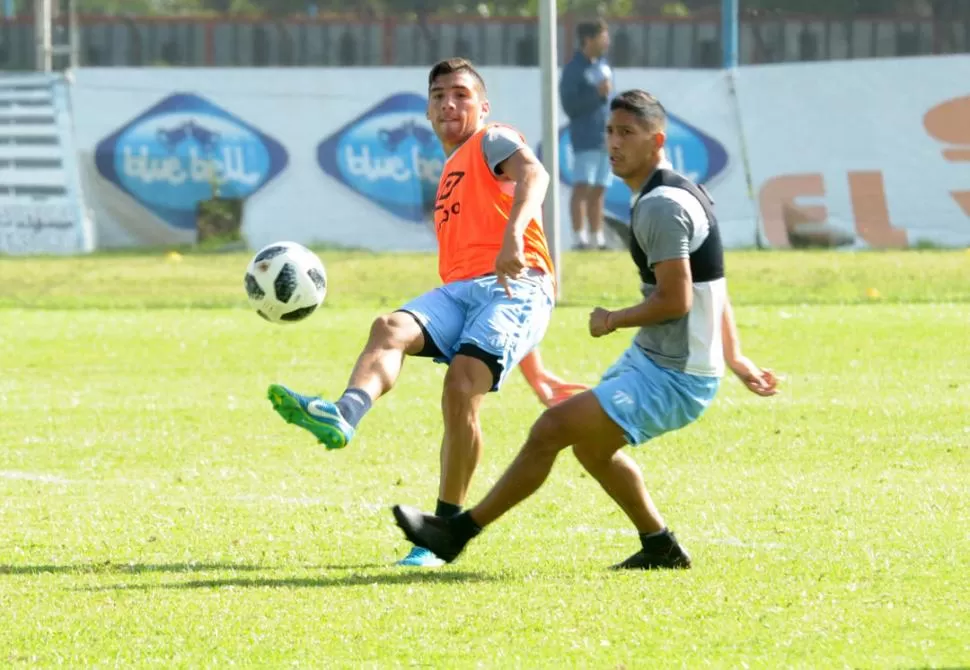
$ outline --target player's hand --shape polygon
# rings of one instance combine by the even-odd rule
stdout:
[[[522,239],[506,237],[495,263],[495,271],[498,281],[504,288],[508,297],[512,297],[511,289],[508,283],[510,279],[516,279],[522,276],[526,268],[526,261]]]
[[[601,97],[606,97],[609,93],[612,88],[611,81],[607,78],[600,82],[597,87],[598,92]]]
[[[586,391],[591,387],[585,384],[567,382],[544,370],[538,378],[528,380],[540,401],[547,407],[551,407],[567,399],[577,392]]]
[[[741,356],[727,363],[733,373],[741,380],[750,391],[764,397],[776,395],[778,380],[770,369],[761,369],[745,356]]]
[[[597,307],[589,314],[589,331],[592,337],[600,337],[611,333],[614,329],[610,327],[609,321],[610,311],[603,308]]]

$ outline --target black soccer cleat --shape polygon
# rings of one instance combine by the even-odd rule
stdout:
[[[455,560],[462,551],[469,540],[461,538],[455,528],[452,520],[424,513],[417,509],[409,506],[395,505],[392,510],[398,526],[402,529],[407,539],[417,546],[426,548],[439,558],[449,563]]]
[[[691,569],[691,559],[688,554],[678,543],[674,542],[665,550],[648,552],[643,548],[622,562],[611,566],[611,570],[636,569],[644,570],[663,569]]]

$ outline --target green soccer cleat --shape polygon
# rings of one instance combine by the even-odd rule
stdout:
[[[310,432],[329,450],[344,448],[353,437],[355,430],[341,415],[335,404],[314,396],[305,396],[278,384],[273,384],[268,387],[268,397],[277,413],[288,423],[296,425]]]

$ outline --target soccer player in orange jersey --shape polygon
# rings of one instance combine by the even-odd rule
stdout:
[[[362,417],[379,397],[391,390],[400,373],[405,356],[427,357],[447,364],[442,402],[444,424],[437,515],[448,516],[459,514],[483,449],[479,413],[486,393],[498,390],[511,370],[518,365],[544,405],[550,406],[585,386],[566,383],[543,368],[536,347],[546,332],[554,302],[554,272],[542,226],[541,207],[550,180],[547,173],[519,132],[510,127],[485,122],[490,110],[484,80],[468,61],[456,58],[439,62],[430,71],[427,116],[447,155],[436,196],[433,220],[438,239],[440,286],[374,321],[368,341],[355,366],[344,394],[334,404],[321,398],[299,394],[281,385],[271,385],[268,394],[274,408],[284,419],[313,433],[329,450],[344,447],[351,440]],[[426,548],[417,546],[397,564],[432,567],[443,562]]]

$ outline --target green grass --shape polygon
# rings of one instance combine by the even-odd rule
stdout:
[[[612,574],[603,567],[632,553],[638,541],[622,515],[566,452],[542,491],[482,535],[453,566],[420,573],[388,567],[408,549],[388,510],[397,501],[431,508],[436,493],[441,366],[411,360],[398,388],[376,406],[347,450],[328,453],[271,413],[264,387],[274,381],[333,395],[340,392],[372,317],[435,284],[435,259],[427,255],[384,256],[324,251],[332,290],[325,309],[301,325],[272,327],[247,310],[240,282],[247,255],[191,255],[170,263],[160,254],[115,254],[79,259],[0,259],[0,666],[272,667],[806,667],[902,668],[970,664],[970,383],[966,363],[970,358],[970,255],[962,252],[860,253],[732,253],[727,260],[746,352],[784,376],[783,395],[759,400],[729,379],[709,412],[695,425],[633,451],[668,522],[695,557],[695,569],[687,573]],[[584,331],[589,307],[635,300],[633,265],[623,253],[565,256],[565,295],[543,347],[547,364],[566,377],[592,382],[629,341],[625,334],[594,341]],[[486,454],[470,495],[476,501],[512,458],[540,408],[519,376],[486,403]]]
[[[167,307],[224,308],[245,306],[241,280],[249,254],[183,254],[174,262],[162,253],[127,255],[113,253],[73,259],[0,257],[0,306],[62,309]],[[730,253],[727,262],[732,289],[737,304],[850,304],[873,301],[866,292],[875,288],[882,303],[970,302],[970,252],[921,251],[846,253],[792,251],[781,254],[752,251]],[[428,254],[375,255],[370,253],[321,250],[330,282],[327,308],[394,307],[437,283],[437,260]],[[577,254],[566,252],[563,306],[624,305],[638,296],[635,268],[626,253],[602,252]]]

